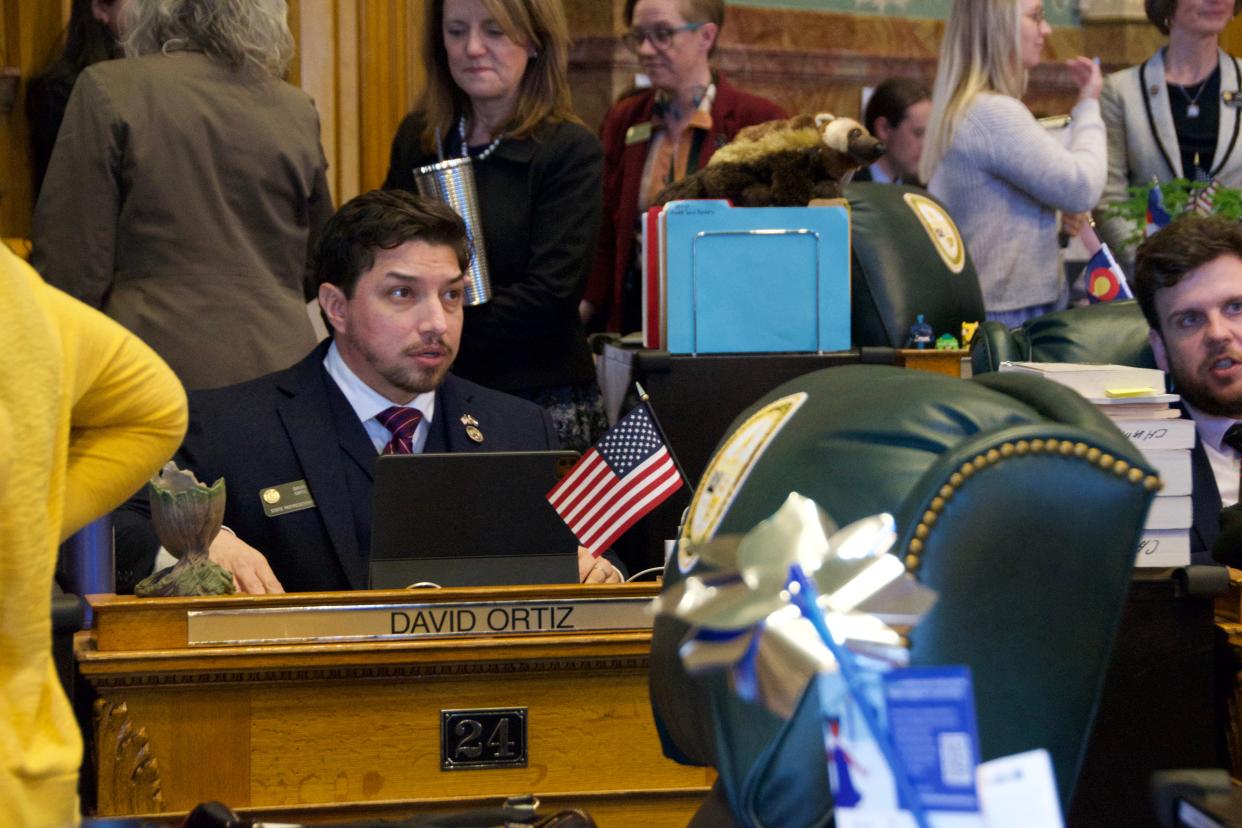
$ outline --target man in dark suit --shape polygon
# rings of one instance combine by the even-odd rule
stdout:
[[[1181,395],[1184,407],[1196,422],[1197,441],[1192,455],[1194,495],[1191,552],[1193,563],[1212,563],[1212,549],[1220,530],[1221,506],[1239,501],[1239,460],[1242,447],[1242,298],[1242,224],[1221,217],[1186,214],[1142,243],[1136,254],[1135,294],[1150,326],[1149,337],[1157,365],[1172,376],[1175,391]]]
[[[868,131],[885,143],[886,152],[879,160],[857,171],[852,180],[922,186],[918,178],[918,169],[925,133],[931,110],[931,93],[921,82],[903,78],[891,78],[878,85],[869,99],[864,112],[864,123]]]
[[[462,221],[449,207],[400,191],[373,191],[347,202],[326,226],[314,258],[320,306],[334,336],[293,367],[235,386],[190,394],[191,425],[176,461],[207,483],[223,476],[227,489],[224,530],[212,542],[210,557],[232,573],[240,590],[253,593],[366,588],[370,545],[372,476],[377,455],[387,453],[535,450],[559,447],[553,424],[543,408],[452,376],[448,371],[460,346],[469,244]],[[150,571],[158,545],[140,498],[118,512],[118,568],[140,576]],[[609,561],[580,554],[580,575],[584,581],[620,581],[619,573]]]

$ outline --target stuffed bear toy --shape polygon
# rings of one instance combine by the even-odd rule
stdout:
[[[842,187],[858,169],[882,156],[886,146],[855,120],[825,113],[763,123],[742,129],[731,142],[714,153],[707,166],[664,189],[655,200],[660,204],[679,199],[728,199],[736,206],[804,206],[813,198],[840,198]]]

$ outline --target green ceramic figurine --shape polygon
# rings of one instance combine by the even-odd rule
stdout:
[[[180,469],[171,461],[150,481],[149,492],[152,521],[162,546],[178,559],[177,563],[146,578],[135,587],[135,594],[142,597],[158,597],[230,594],[235,591],[232,575],[209,559],[208,551],[212,541],[221,528],[225,504],[225,483],[222,477],[209,487],[199,482],[192,472]]]

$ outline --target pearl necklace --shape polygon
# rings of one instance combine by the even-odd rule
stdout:
[[[503,134],[498,136],[485,148],[478,154],[473,156],[474,160],[482,161],[489,157],[496,149],[505,136]],[[470,157],[466,136],[465,117],[461,116],[458,123],[458,128],[461,144],[461,157]]]

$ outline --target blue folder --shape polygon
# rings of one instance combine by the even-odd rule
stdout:
[[[686,201],[669,203],[665,212],[667,349],[672,353],[807,352],[845,350],[850,347],[850,272],[849,217],[848,206],[735,208],[722,201]]]

